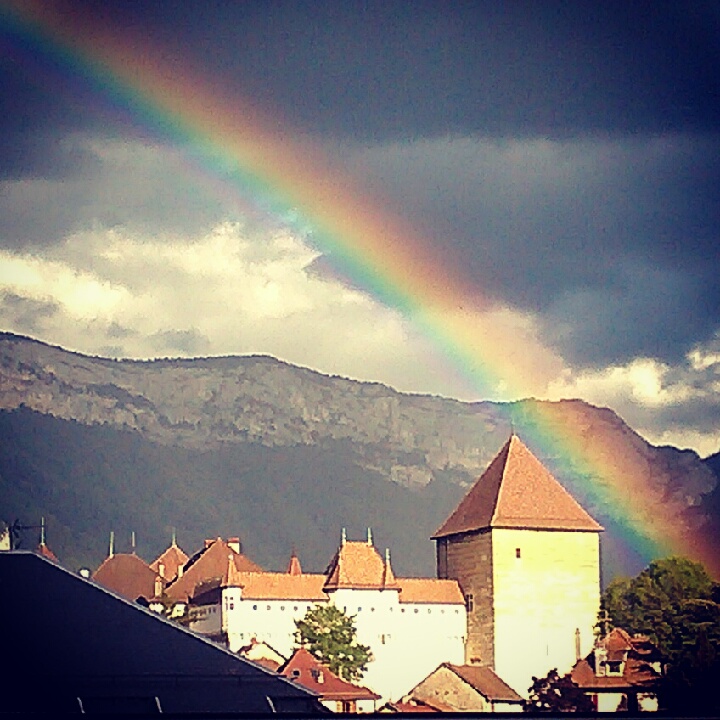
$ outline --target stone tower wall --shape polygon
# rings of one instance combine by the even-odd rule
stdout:
[[[466,599],[467,613],[467,630],[465,660],[469,664],[478,664],[494,666],[494,618],[493,595],[493,558],[491,533],[487,531],[461,534],[439,539],[437,545],[438,577],[457,580]]]

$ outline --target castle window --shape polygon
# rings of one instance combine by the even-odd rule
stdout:
[[[253,610],[257,610],[258,609],[258,605],[256,604],[254,605],[253,606]]]
[[[471,613],[474,609],[474,595],[469,593],[465,595],[465,600],[466,610]]]
[[[267,605],[267,610],[271,610],[271,605]]]
[[[515,550],[515,557],[518,559],[522,558],[521,557],[521,550],[518,546]]]

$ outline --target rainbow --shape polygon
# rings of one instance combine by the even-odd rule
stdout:
[[[312,228],[310,240],[329,257],[336,268],[378,301],[400,312],[440,350],[454,369],[468,379],[481,397],[492,398],[502,386],[510,394],[534,373],[532,358],[515,356],[496,328],[482,318],[489,301],[467,283],[423,236],[405,220],[382,211],[331,164],[312,140],[293,140],[251,102],[230,98],[221,86],[176,59],[169,66],[161,48],[102,25],[72,11],[72,5],[44,0],[0,0],[0,20],[6,27],[10,53],[47,84],[90,96],[106,112],[117,113],[147,134],[180,147],[187,157],[211,182],[229,186],[235,198],[255,211],[302,231]],[[537,402],[520,417],[509,413],[529,447],[555,459],[555,473],[574,478],[571,490],[583,502],[602,511],[602,519],[622,541],[622,551],[636,556],[642,563],[669,554],[683,554],[703,562],[715,574],[720,576],[720,563],[711,538],[677,520],[681,508],[666,504],[614,450],[584,435],[575,417],[563,417],[559,405]]]

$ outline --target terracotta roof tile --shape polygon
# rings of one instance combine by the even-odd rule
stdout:
[[[401,590],[399,597],[400,603],[439,603],[464,605],[464,599],[458,583],[454,580],[423,578],[399,578],[397,582]]]
[[[179,568],[183,566],[188,562],[189,558],[185,552],[173,542],[153,563],[150,564],[150,568],[163,577],[168,582],[173,581],[177,576]],[[162,564],[164,572],[160,572]]]
[[[229,554],[233,556],[236,568],[240,572],[263,572],[261,567],[250,560],[244,555],[236,553],[222,538],[217,538],[192,557],[184,567],[183,574],[167,587],[167,595],[172,599],[178,601],[185,601],[194,594],[195,586],[215,578],[223,578],[227,570]]]
[[[489,667],[476,665],[464,665],[460,666],[446,663],[444,665],[457,675],[487,699],[491,701],[522,703],[524,699],[511,688]]]
[[[325,585],[326,589],[350,588],[376,588],[397,589],[391,567],[388,574],[386,564],[373,545],[367,542],[353,541],[345,541],[340,547],[336,553],[326,571],[327,581]]]
[[[55,562],[59,562],[56,556],[50,548],[42,541],[38,546],[38,547],[36,552],[46,558]]]
[[[155,596],[155,582],[157,575],[144,561],[134,554],[115,554],[105,559],[92,576],[94,581],[130,600],[136,600],[139,596],[149,600]]]
[[[585,511],[517,437],[513,435],[469,491],[455,510],[433,536],[435,538],[494,527],[590,531],[601,531],[602,527]]]
[[[368,699],[377,700],[381,697],[367,688],[344,681],[332,672],[324,665],[314,658],[306,648],[299,648],[279,671],[284,676],[294,680],[301,685],[319,694],[325,700],[355,700]]]
[[[587,657],[577,662],[570,674],[572,680],[583,689],[607,690],[641,686],[652,686],[660,677],[659,673],[653,668],[652,663],[661,660],[661,656],[656,646],[652,644],[646,636],[634,637],[621,628],[614,628]],[[596,670],[597,657],[596,652],[599,648],[607,652],[607,660],[616,662],[624,660],[622,675],[597,675]]]
[[[326,576],[317,574],[290,575],[286,573],[254,572],[239,573],[237,577],[243,588],[242,599],[253,600],[295,600],[311,602],[316,601],[327,601],[327,595],[322,591]]]

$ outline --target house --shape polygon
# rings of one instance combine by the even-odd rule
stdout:
[[[21,714],[106,713],[135,714],[166,713],[248,713],[259,715],[275,711],[318,714],[326,711],[311,691],[223,648],[93,582],[72,573],[31,551],[0,552],[0,614],[4,619],[0,674],[3,679],[2,711]]]
[[[298,648],[287,662],[278,669],[281,674],[316,693],[323,705],[333,712],[354,713],[374,712],[380,696],[366,688],[341,679],[316,659],[312,655],[306,648]]]
[[[246,571],[238,568],[235,556],[226,553],[223,570],[216,568],[217,577],[198,583],[192,591],[189,579],[192,569],[186,569],[182,579],[184,593],[189,593],[188,620],[190,629],[226,643],[233,652],[246,645],[253,639],[267,643],[287,657],[294,651],[296,624],[314,605],[332,603],[354,618],[358,642],[370,646],[373,656],[362,682],[383,698],[398,698],[443,661],[463,663],[466,620],[464,600],[456,581],[430,578],[395,578],[387,550],[383,558],[374,546],[370,532],[366,541],[348,541],[343,533],[340,545],[324,573],[305,573],[292,558],[285,573]],[[174,584],[167,588],[168,595],[173,593]]]
[[[592,648],[600,595],[599,534],[603,528],[584,510],[518,438],[514,433],[435,535],[438,577],[457,580],[467,605],[467,636],[465,664],[488,666],[517,692],[525,695],[534,676],[543,677],[554,667],[563,673]]]
[[[411,690],[401,701],[403,708],[408,705],[425,709],[434,709],[444,712],[478,712],[503,713],[523,711],[523,698],[511,688],[488,667],[475,665],[454,665],[450,663],[443,663]],[[399,708],[392,708],[397,712]]]
[[[570,674],[571,679],[590,696],[599,712],[613,712],[624,710],[631,712],[646,711],[658,711],[656,688],[663,671],[662,657],[657,647],[644,635],[631,635],[621,628],[615,628],[598,641],[590,654],[576,663]]]

